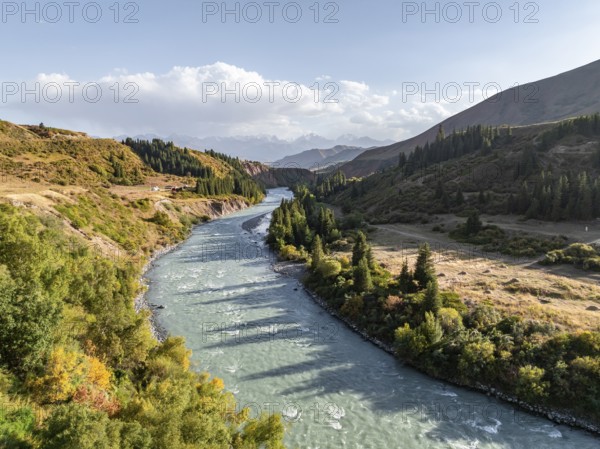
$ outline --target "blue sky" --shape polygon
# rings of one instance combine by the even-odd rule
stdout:
[[[62,85],[60,101],[48,102],[45,94],[23,98],[19,92],[1,97],[0,117],[17,122],[45,122],[58,126],[81,129],[97,135],[135,134],[149,132],[166,135],[173,132],[197,136],[270,134],[290,138],[312,132],[334,138],[345,133],[400,140],[435,125],[440,120],[473,104],[464,91],[460,101],[449,102],[444,94],[439,98],[401,95],[409,84],[440,90],[450,82],[464,88],[466,83],[493,84],[504,88],[550,76],[600,59],[596,45],[600,2],[593,0],[578,1],[576,5],[558,1],[518,2],[474,2],[472,24],[469,18],[469,6],[464,2],[426,2],[427,8],[434,11],[438,3],[439,17],[434,12],[422,19],[422,2],[344,0],[336,2],[298,1],[303,18],[292,24],[297,7],[288,1],[273,2],[273,23],[269,23],[269,7],[263,2],[240,2],[240,23],[230,13],[224,23],[219,13],[223,4],[234,10],[237,2],[163,1],[146,0],[138,3],[98,1],[103,18],[92,24],[97,8],[84,1],[73,7],[73,24],[69,20],[69,8],[59,1],[62,18],[50,24],[59,9],[48,2],[24,2],[31,10],[39,3],[41,13],[22,16],[21,3],[3,2],[0,37],[6,45],[0,77],[3,93],[14,86],[42,89],[48,82]],[[264,94],[257,103],[214,94],[203,99],[201,91],[207,85],[227,86],[271,82],[300,84],[302,100],[294,104],[275,91],[274,101],[267,101]],[[67,101],[64,82],[97,83],[103,88],[103,100],[93,104],[76,96],[74,102]],[[310,86],[334,83],[336,104],[323,103],[323,93],[315,100]],[[119,100],[108,101],[111,86],[119,82]],[[256,11],[258,4],[264,17],[257,23],[249,23]],[[128,92],[139,102],[132,104],[122,102]],[[218,8],[217,14],[204,16],[203,11]],[[128,13],[138,23],[123,23]],[[338,23],[323,23],[328,13]],[[485,95],[474,87],[476,102]],[[462,19],[450,24],[460,10]],[[119,23],[115,23],[115,9],[119,9]],[[498,10],[503,16],[493,23]],[[315,10],[320,12],[315,24]]]

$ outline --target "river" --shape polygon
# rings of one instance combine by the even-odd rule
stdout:
[[[600,440],[585,432],[554,424],[546,419],[528,414],[492,398],[431,379],[406,366],[350,330],[318,306],[293,278],[283,276],[273,271],[270,257],[263,241],[268,215],[253,232],[244,231],[241,224],[269,213],[291,192],[284,189],[272,189],[262,204],[195,228],[190,238],[174,251],[158,259],[147,275],[150,282],[148,302],[166,307],[159,312],[158,321],[171,335],[183,335],[193,352],[194,367],[224,379],[226,388],[235,393],[240,406],[249,406],[252,416],[262,412],[280,412],[289,426],[285,442],[289,448],[420,449],[462,448],[599,449]]]

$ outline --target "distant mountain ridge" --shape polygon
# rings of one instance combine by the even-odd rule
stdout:
[[[295,155],[287,156],[279,160],[270,164],[275,167],[294,167],[312,170],[318,170],[353,160],[355,158],[366,151],[367,148],[343,145],[339,145],[332,148],[326,149],[313,149],[305,151]]]
[[[509,89],[441,122],[446,133],[479,124],[495,126],[508,125],[530,125],[561,120],[572,117],[600,112],[600,60],[555,76]],[[411,152],[417,145],[424,145],[429,141],[435,140],[440,123],[423,133],[410,139],[364,152],[352,161],[343,165],[342,169],[347,176],[365,176],[397,162],[400,152]]]
[[[151,140],[156,137],[166,141],[172,141],[175,145],[201,151],[210,149],[246,160],[265,162],[271,162],[279,160],[284,157],[317,148],[332,148],[341,145],[351,147],[371,148],[392,144],[393,140],[377,140],[366,136],[360,137],[349,134],[343,135],[335,139],[330,139],[314,134],[307,134],[292,140],[286,140],[273,136],[260,136],[208,137],[202,138],[185,135],[174,134],[167,136],[160,136],[151,134],[132,136],[118,136],[114,138],[119,141],[129,137],[144,140]]]

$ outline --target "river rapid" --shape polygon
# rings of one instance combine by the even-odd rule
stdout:
[[[495,399],[434,380],[406,366],[349,329],[314,302],[295,279],[278,274],[273,269],[273,259],[263,241],[270,213],[278,206],[282,198],[290,198],[292,193],[284,189],[272,189],[262,204],[196,227],[189,239],[175,250],[157,260],[147,275],[150,287],[146,299],[152,304],[165,307],[159,312],[158,321],[170,334],[184,336],[192,352],[196,368],[223,379],[227,388],[236,395],[240,407],[249,407],[252,414],[279,412],[288,427],[286,443],[289,448],[441,449],[456,448],[599,449],[600,440],[585,432],[554,424],[546,419],[525,413]],[[241,227],[253,218],[259,225],[249,233]]]

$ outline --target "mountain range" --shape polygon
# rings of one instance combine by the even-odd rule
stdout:
[[[423,133],[404,141],[366,151],[341,168],[347,176],[366,176],[397,162],[400,153],[408,153],[416,147],[434,141],[441,125],[447,134],[453,131],[480,124],[484,125],[499,126],[503,125],[520,126],[557,121],[576,116],[594,113],[600,111],[600,60],[552,77],[515,87],[500,93],[476,105],[441,122]]]
[[[171,141],[178,146],[202,151],[207,149],[211,149],[247,160],[253,160],[263,162],[273,162],[287,156],[318,148],[333,148],[340,145],[350,147],[369,148],[392,144],[393,140],[378,140],[368,137],[359,137],[349,134],[343,135],[335,139],[329,139],[313,133],[304,135],[292,140],[281,139],[275,136],[259,135],[260,136],[208,137],[201,138],[187,135],[174,134],[167,136],[161,136],[150,134],[131,136],[118,136],[114,138],[120,141],[128,137],[144,140],[151,140],[156,137],[166,141]],[[356,155],[344,160],[351,160]]]
[[[270,164],[274,167],[291,167],[302,168],[316,171],[336,165],[351,161],[367,150],[367,148],[351,146],[339,145],[332,148],[326,149],[313,149],[289,156],[287,156]]]

